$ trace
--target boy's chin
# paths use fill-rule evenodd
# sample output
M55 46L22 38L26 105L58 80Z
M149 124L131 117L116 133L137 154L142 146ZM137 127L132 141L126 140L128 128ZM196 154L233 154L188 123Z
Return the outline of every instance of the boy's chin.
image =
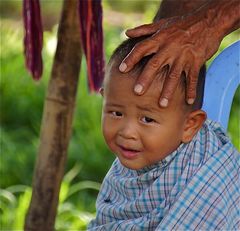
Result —
M119 159L120 161L123 166L129 169L134 170L140 170L150 165L147 164L145 163L140 163L136 160L137 161L131 160L124 160L126 159L122 160L120 157Z

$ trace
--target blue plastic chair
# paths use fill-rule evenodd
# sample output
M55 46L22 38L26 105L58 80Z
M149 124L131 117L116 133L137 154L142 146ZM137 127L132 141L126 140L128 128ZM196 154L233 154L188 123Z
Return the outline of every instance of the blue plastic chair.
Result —
M231 107L236 90L240 83L240 41L237 41L222 51L214 60L211 64L208 69L206 78L204 95L203 110L207 112L208 118L218 122L227 130Z

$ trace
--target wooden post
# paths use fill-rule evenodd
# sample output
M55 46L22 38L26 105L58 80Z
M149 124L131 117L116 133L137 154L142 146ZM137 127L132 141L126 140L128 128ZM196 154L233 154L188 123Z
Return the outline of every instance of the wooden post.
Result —
M64 169L67 156L67 150L71 133L71 129L76 96L78 83L81 59L81 49L79 27L79 20L77 12L77 0L64 0L62 13L58 33L58 43L46 98L45 103L41 128L40 145L35 168L33 183L33 191L29 209L26 216L24 229L27 231L31 230L38 231L50 231L54 230L54 226L58 202L61 183L64 173Z

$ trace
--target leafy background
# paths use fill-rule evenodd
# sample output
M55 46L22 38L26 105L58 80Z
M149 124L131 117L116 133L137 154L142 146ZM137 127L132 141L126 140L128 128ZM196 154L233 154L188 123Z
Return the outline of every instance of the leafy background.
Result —
M1 68L0 103L1 115L0 120L1 124L0 131L1 138L0 181L0 224L1 230L22 230L26 211L31 197L31 186L34 164L39 144L39 135L44 99L50 74L56 43L57 24L60 16L62 0L41 1L44 26L44 47L43 51L44 69L43 78L37 82L33 81L25 68L23 53L23 30L21 12L22 1L4 1L0 1L1 15L1 43L0 50ZM94 217L95 209L95 200L102 180L114 158L105 145L101 132L101 108L102 98L97 94L89 94L87 90L85 61L83 58L81 69L76 108L74 118L72 136L69 149L65 176L61 187L60 200L56 225L56 230L86 230L86 224ZM103 1L104 17L104 32L106 61L114 49L125 37L123 31L127 28L150 22L158 7L158 1L109 1ZM233 102L229 126L229 133L236 147L240 150L239 137L239 105L240 93L239 88ZM239 38L239 31L231 34L224 39L219 50L220 51Z

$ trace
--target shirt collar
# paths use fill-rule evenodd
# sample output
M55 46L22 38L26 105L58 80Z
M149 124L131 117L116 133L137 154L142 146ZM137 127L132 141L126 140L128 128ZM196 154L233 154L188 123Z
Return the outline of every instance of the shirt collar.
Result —
M171 153L166 157L158 162L149 166L147 166L143 168L136 171L138 175L141 175L152 170L160 170L167 166L181 151L184 147L187 144L181 143L177 149Z

